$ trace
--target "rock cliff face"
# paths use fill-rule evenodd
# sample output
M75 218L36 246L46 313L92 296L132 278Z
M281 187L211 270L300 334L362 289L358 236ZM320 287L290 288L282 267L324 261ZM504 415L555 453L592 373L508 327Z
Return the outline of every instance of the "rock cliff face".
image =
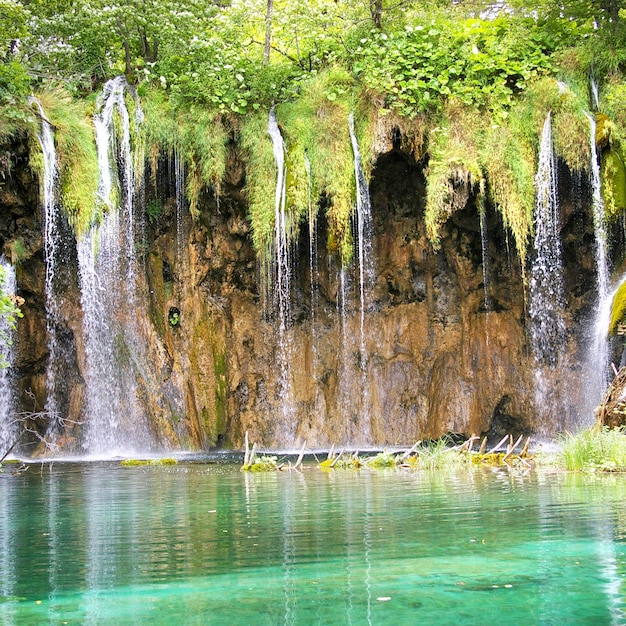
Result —
M561 172L561 216L565 262L567 344L557 367L537 368L528 343L522 266L497 214L488 206L482 232L474 198L444 225L440 249L435 251L427 239L423 217L425 190L423 163L396 149L379 157L371 179L376 277L362 318L355 268L346 268L343 281L335 259L327 253L324 219L317 221L313 243L306 228L291 252L292 268L290 322L282 332L259 285L259 270L246 213L244 168L234 147L219 203L207 192L198 221L178 220L174 194L165 174L155 190L164 212L154 223L147 223L135 310L120 311L119 325L132 318L146 348L135 360L138 399L145 411L150 449L205 449L217 445L242 446L244 433L266 447L292 447L305 440L310 447L404 444L453 432L466 434L551 433L590 416L583 399L585 327L593 309L594 285L593 238L586 190ZM19 293L26 299L19 328L17 368L22 410L45 407L46 336L41 223L36 179L29 171L26 150L18 143L6 147L4 168L0 173L0 245L18 266ZM70 238L61 308L65 324L61 334L67 353L63 403L66 416L75 422L58 435L62 448L78 453L87 416L84 399L85 359L75 247Z

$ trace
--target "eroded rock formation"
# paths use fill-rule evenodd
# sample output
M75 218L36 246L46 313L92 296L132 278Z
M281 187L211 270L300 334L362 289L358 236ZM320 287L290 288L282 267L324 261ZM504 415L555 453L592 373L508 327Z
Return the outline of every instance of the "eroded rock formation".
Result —
M178 224L174 191L165 172L152 192L164 210L154 223L147 222L135 310L120 311L120 325L131 315L148 348L136 368L139 398L150 424L150 447L157 449L205 449L219 444L241 446L245 432L265 447L291 447L305 439L310 447L403 444L448 433L551 433L580 419L585 373L582 363L584 331L593 303L593 233L584 189L570 194L571 182L566 175L561 205L568 305L566 310L567 344L560 366L543 371L551 391L548 407L537 407L537 370L526 333L525 291L521 264L497 214L487 206L487 241L488 277L484 271L480 222L474 197L444 225L440 249L435 251L427 239L423 218L425 187L422 164L397 148L379 157L370 182L375 233L373 243L377 273L364 316L364 333L361 341L361 317L354 268L346 268L343 288L336 259L327 252L324 219L317 219L314 262L309 259L309 235L306 227L292 253L293 266L290 325L280 337L272 311L259 289L259 270L246 213L244 169L234 146L219 202L209 191L202 200L200 217L194 222L188 214ZM18 143L7 147L8 164L0 173L0 242L7 256L18 262L19 293L26 300L19 330L17 367L22 409L45 406L46 331L44 306L41 221L36 180L29 170L25 149ZM80 452L81 426L86 420L83 392L85 357L74 252L68 249L66 289L61 306L68 357L64 401L66 414L78 423L62 434L67 450ZM286 355L287 371L279 371L278 349Z

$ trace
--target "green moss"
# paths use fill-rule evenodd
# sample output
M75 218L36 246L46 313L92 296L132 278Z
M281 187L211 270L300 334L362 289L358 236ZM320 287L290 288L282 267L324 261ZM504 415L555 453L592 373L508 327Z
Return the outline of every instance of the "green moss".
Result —
M279 467L276 456L263 456L259 457L255 457L252 463L242 465L242 471L259 472L264 472L277 471Z
M99 169L94 130L86 101L75 101L60 89L38 93L46 115L55 128L55 139L58 162L62 205L67 214L69 223L78 236L84 234L96 218L96 196L99 177Z
M515 137L510 128L503 124L491 124L486 130L483 145L481 149L481 157L488 179L488 196L502 216L504 225L512 231L520 259L525 258L531 232L533 211L535 156L531 146L521 137Z
M610 335L615 333L622 322L626 313L626 280L620 284L620 285L615 294L611 306L611 311L609 327L608 331Z
M7 245L6 245L12 265L18 265L30 255L26 247L22 238L17 238L9 242Z
M154 185L158 168L158 158L161 153L173 156L176 151L187 167L187 179L186 193L191 214L197 218L199 210L198 203L202 189L212 187L219 199L222 183L226 169L227 149L229 138L229 129L222 116L208 109L191 106L184 109L176 109L162 91L154 89L144 89L141 93L141 100L145 115L145 119L140 128L141 132L142 152L151 165Z
M144 466L149 465L153 466L158 465L175 465L179 462L173 458L164 458L160 459L148 459L150 460L129 459L121 460L120 465L125 467Z
M451 214L465 206L471 193L483 185L483 174L480 156L480 146L485 123L478 111L452 102L447 108L439 125L432 129L429 147L430 157L427 176L427 192L425 220L428 237L435 248L439 247L440 227Z
M626 209L626 168L621 151L616 148L610 147L602 153L601 181L602 185L602 191L606 214L609 219L614 218Z
M268 112L258 112L246 116L239 131L239 139L246 156L246 188L248 199L248 208L252 229L253 245L266 268L271 256L275 217L275 196L277 172L274 157L272 142L267 132Z
M226 424L228 383L227 372L227 359L225 349L219 350L216 339L212 340L213 350L214 370L216 383L215 394L215 429L217 434L224 432Z
M353 246L350 224L355 204L354 162L349 133L348 119L355 106L354 86L351 77L343 70L331 67L315 76L304 85L297 100L277 106L277 118L284 132L288 150L293 152L293 166L300 175L306 171L304 163L305 154L310 166L310 194L314 202L324 195L327 204L326 213L329 226L328 248L346 263L352 258ZM308 200L307 196L308 186L290 184L291 197L288 201L292 212L292 223L297 224L299 219L307 213ZM369 172L369 150L365 144L364 156L365 169Z

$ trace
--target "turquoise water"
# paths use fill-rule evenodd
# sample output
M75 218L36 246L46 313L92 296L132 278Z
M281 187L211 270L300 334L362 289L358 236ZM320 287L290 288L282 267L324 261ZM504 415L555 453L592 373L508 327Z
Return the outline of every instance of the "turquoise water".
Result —
M244 474L234 465L179 464L175 466L122 467L114 463L36 465L18 476L8 467L0 478L0 625L80 624L452 624L625 624L626 524L626 477L543 474L521 477L498 471L433 474L386 470L325 472L310 467L303 473Z

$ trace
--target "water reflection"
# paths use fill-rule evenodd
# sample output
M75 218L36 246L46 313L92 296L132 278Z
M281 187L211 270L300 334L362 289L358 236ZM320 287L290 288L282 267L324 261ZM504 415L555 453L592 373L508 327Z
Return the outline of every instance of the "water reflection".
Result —
M53 466L43 471L33 468L24 475L0 474L0 624L79 623L165 624L183 621L238 624L376 624L394 621L465 624L486 623L623 623L626 520L626 477L589 477L566 475L511 476L502 472L446 475L386 472L322 472L250 474L231 468L191 465L125 468L111 464Z

